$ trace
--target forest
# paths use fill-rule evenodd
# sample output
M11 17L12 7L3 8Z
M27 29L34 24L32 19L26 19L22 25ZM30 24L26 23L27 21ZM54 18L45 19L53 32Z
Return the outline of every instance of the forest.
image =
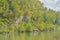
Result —
M60 12L56 12L50 9L44 8L42 5L44 4L42 3L38 0L0 0L0 32L5 32L16 31L20 31L18 32L23 31L32 31L36 29L38 29L40 31L55 31L60 30Z

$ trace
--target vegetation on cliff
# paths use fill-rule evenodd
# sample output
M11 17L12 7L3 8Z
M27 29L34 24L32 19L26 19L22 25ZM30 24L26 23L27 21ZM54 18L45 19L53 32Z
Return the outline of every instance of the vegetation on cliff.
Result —
M35 27L40 30L43 31L44 30L48 31L49 30L54 30L58 29L58 31L60 27L59 23L60 25L60 13L59 12L55 12L55 11L49 9L48 11L48 9L43 7L42 4L42 2L41 4L39 0L0 0L0 32L5 31L5 32L10 31L14 30L12 31L16 30L14 31L28 31L26 30L31 31L33 31Z

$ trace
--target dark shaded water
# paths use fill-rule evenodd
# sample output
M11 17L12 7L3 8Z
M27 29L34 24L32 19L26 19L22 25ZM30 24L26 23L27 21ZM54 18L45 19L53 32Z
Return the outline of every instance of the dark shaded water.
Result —
M16 33L12 32L8 34L7 33L3 34L0 34L0 40L60 40L60 32L45 32L37 33L39 32L32 33L34 32L30 33Z

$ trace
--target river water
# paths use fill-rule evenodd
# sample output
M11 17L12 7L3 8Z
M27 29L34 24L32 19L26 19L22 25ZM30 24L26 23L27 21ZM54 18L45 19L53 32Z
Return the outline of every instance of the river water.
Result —
M41 33L36 32L26 33L16 33L18 32L14 33L16 32L12 32L8 34L7 33L1 34L0 35L0 40L60 40L60 32L39 32Z

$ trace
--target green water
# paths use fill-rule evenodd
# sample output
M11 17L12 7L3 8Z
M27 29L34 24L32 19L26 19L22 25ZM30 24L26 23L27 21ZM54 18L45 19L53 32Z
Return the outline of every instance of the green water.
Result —
M16 33L12 32L8 34L7 33L3 34L0 34L0 40L60 40L60 32L44 32L36 33L38 32L32 33L34 32L28 33Z

